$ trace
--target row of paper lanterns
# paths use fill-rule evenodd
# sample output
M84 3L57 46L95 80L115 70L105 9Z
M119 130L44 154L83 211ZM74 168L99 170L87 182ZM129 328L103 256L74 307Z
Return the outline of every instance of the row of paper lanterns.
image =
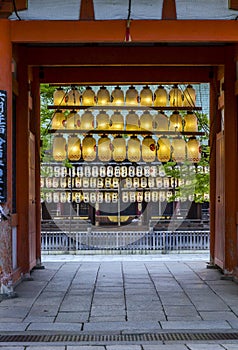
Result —
M141 105L142 106L152 106L165 107L169 105L173 107L188 107L195 106L196 100L196 92L192 85L188 85L184 91L179 88L178 84L174 84L169 92L161 85L153 92L148 85L144 86L140 92L132 85L124 92L119 85L115 87L111 94L105 86L100 87L97 93L89 86L81 93L74 85L69 92L65 92L61 87L55 90L53 96L54 106L63 106L67 105L72 106L93 106L98 105L102 106L111 105L120 106L124 105L133 106Z
M161 162L167 162L172 159L175 162L183 162L186 160L196 163L200 160L201 156L200 149L200 142L194 137L189 138L187 142L181 137L174 137L171 142L170 139L164 136L159 138L157 143L150 135L143 138L142 142L135 136L130 137L127 142L123 136L115 136L112 141L108 136L104 135L96 142L96 139L90 135L85 136L81 142L80 138L76 135L69 136L67 141L65 137L61 135L56 135L53 140L53 157L55 161L63 161L67 159L71 161L79 161L81 158L85 161L91 162L96 160L96 158L103 162L108 162L112 160L119 162L125 161L126 159L131 162L138 162L142 160L145 162L153 162L157 159Z
M74 192L70 193L64 192L59 192L47 192L41 194L41 200L47 203L69 203L73 202L80 203L82 202L87 203L118 203L119 197L117 192L84 192ZM123 191L121 194L121 199L123 203L148 202L162 202L169 201L173 195L173 191ZM187 201L185 200L193 201L195 196L191 194L192 195L177 197L175 201Z
M57 130L91 130L95 128L100 131L100 130L123 131L123 130L130 131L164 131L183 132L181 131L190 132L198 132L198 127L197 116L192 112L187 112L183 118L178 111L174 111L168 118L164 113L160 112L153 116L149 111L146 111L139 117L137 113L133 110L129 111L125 118L126 123L125 124L123 115L118 111L116 111L110 116L103 110L98 113L96 117L96 124L95 122L93 113L89 110L85 111L81 116L74 110L70 112L67 117L61 110L57 110L54 115L52 121L52 129Z

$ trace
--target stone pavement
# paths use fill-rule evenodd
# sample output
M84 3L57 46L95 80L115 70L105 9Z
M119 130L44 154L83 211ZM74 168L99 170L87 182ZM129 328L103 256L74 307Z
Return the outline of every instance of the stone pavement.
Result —
M140 336L147 335L169 333L231 333L238 332L238 284L232 281L223 279L221 273L217 270L205 268L209 258L207 254L171 254L169 255L93 256L43 256L45 270L34 270L31 275L34 280L21 282L16 288L18 298L3 300L0 304L0 336L16 334L23 335L53 335L57 334L89 336L88 340L69 342L54 342L50 344L45 341L39 342L22 341L0 342L0 349L31 350L45 349L52 350L165 350L238 349L238 340L190 340L161 340ZM138 339L130 340L129 336L118 343L104 336L119 335L123 337L130 334L139 335ZM98 334L99 338L94 340L93 336Z

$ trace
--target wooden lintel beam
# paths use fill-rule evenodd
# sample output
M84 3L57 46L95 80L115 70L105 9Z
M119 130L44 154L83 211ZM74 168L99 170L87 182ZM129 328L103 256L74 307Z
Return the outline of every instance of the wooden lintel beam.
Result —
M175 20L177 19L176 2L175 0L163 0L162 13L162 20Z
M65 44L74 43L124 43L126 23L126 20L80 21L11 21L12 43L60 43ZM130 27L130 31L132 39L132 43L158 43L162 44L175 43L225 43L229 42L234 43L238 43L238 21L216 20L207 21L203 20L174 20L169 21L147 20L133 20Z
M238 10L238 0L229 0L228 3L229 9L236 10Z
M93 0L81 0L80 11L79 19L82 20L95 20L94 9L94 5Z

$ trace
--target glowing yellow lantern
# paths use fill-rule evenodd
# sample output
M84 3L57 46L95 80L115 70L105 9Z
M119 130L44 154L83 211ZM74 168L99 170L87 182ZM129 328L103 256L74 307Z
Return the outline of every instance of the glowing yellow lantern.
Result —
M124 104L124 94L120 87L118 86L112 91L111 95L111 99L112 105L120 106Z
M83 139L82 144L82 155L84 160L87 161L94 161L96 157L96 141L92 136L88 135Z
M98 156L99 160L104 162L108 162L111 160L112 154L112 149L111 140L106 136L102 136L98 141Z
M80 124L80 118L79 114L75 111L74 110L70 112L67 118L66 127L67 129L72 130L77 129Z
M144 86L140 93L140 104L143 106L152 106L153 100L153 94L151 90L147 84L146 86Z
M179 113L178 111L174 111L170 117L169 120L169 129L170 131L181 132L183 127L183 124L182 117Z
M153 117L153 130L156 131L168 131L168 127L169 123L168 118L164 113L160 112Z
M154 94L154 106L161 107L159 106L163 107L167 106L168 100L168 96L167 92L163 86L161 84L156 90Z
M109 116L106 112L102 110L103 111L100 111L96 118L97 128L97 129L102 130L108 130L110 126L110 120Z
M114 112L111 117L111 121L110 122L111 126L111 130L123 130L124 128L124 119L121 113L119 112Z
M198 163L199 162L201 158L200 145L199 141L194 137L192 137L188 140L187 145L187 160L194 163Z
M55 136L53 142L53 156L54 160L59 161L64 161L66 158L66 139L62 136Z
M156 154L156 144L154 139L150 136L147 136L143 139L142 144L142 157L143 161L148 162L152 162L155 160Z
M76 161L80 160L81 156L81 150L80 139L76 136L70 136L68 140L68 159L71 161Z
M144 112L143 113L140 118L140 126L141 130L143 130L152 131L153 127L153 118L151 114L149 113L151 112L146 111Z
M82 95L82 105L85 106L94 106L95 104L95 102L96 98L95 93L89 85L85 90Z
M113 160L117 161L118 162L124 161L126 158L126 143L125 139L120 136L116 136L118 137L115 137L112 143L113 147Z
M197 132L198 130L198 126L197 117L194 113L190 112L186 112L188 113L184 116L184 131L187 132Z
M179 137L173 138L171 147L172 149L172 160L175 162L184 162L186 157L186 143L183 138Z
M139 118L137 114L132 110L130 111L129 112L126 117L126 130L139 130Z
M141 157L141 152L140 143L139 139L135 136L132 136L128 141L128 146L127 144L128 149L127 153L128 157L128 160L131 162L139 162Z
M100 105L108 105L110 102L110 95L109 91L105 88L107 87L102 86L102 88L101 86L97 93L97 104Z
M94 129L94 117L91 111L86 111L86 113L85 111L81 117L81 130L89 130Z
M76 87L74 86L72 86L71 90L68 92L67 97L67 105L72 106L80 105L80 93Z
M65 98L66 95L63 89L61 87L59 88L58 88L54 91L53 96L53 101L54 105L58 106L63 105L67 104L66 103Z
M166 137L160 137L158 141L157 156L158 160L161 162L169 162L171 155L171 145L170 140Z
M66 128L65 127L66 122L66 118L65 116L62 112L61 110L57 110L54 115L52 121L52 129L57 130Z
M193 86L189 84L186 88L184 92L184 97L183 106L187 107L188 106L192 107L195 106L196 102L196 90L192 87Z
M138 103L139 97L138 92L135 88L134 86L130 86L128 90L126 92L126 104L131 106L131 105L135 106L139 104Z
M181 90L179 89L177 84L175 84L169 93L169 96L170 106L175 107L181 107L183 104L183 98Z

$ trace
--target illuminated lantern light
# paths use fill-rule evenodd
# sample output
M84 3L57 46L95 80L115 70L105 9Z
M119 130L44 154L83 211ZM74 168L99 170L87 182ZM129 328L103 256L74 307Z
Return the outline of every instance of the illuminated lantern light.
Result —
M97 129L102 130L108 130L110 126L110 119L108 114L104 111L99 111L101 112L97 115L96 120L97 125Z
M52 121L52 129L58 130L61 129L65 129L66 119L65 115L63 114L61 110L57 110L54 115Z
M153 119L153 130L156 131L168 131L169 123L168 117L163 113L159 112L155 115Z
M67 119L66 124L66 128L70 130L74 130L79 128L80 124L80 118L79 114L75 111L71 111L68 116Z
M171 157L171 145L170 140L166 137L160 137L158 141L157 156L157 157L160 162L169 162L169 161Z
M138 191L136 195L137 195L137 202L139 203L143 202L143 192L139 191Z
M112 156L112 147L111 140L106 136L102 136L98 141L98 156L99 160L103 161L104 162L108 162L111 160Z
M53 102L55 106L59 106L67 104L66 103L65 99L66 95L65 91L60 87L61 88L58 88L54 91L53 96Z
M85 90L82 95L82 105L85 106L94 106L96 103L96 98L95 93L92 89L92 88L88 86Z
M153 118L151 114L149 114L151 113L146 111L141 115L140 120L140 129L143 130L148 131L152 131L153 127Z
M178 111L174 111L170 117L169 120L169 129L170 131L181 132L183 127L183 122L182 117L179 113Z
M124 103L124 94L123 92L119 86L118 86L112 91L111 96L111 101L112 105L119 106L123 105Z
M179 107L183 106L183 96L181 90L179 89L177 84L175 84L169 93L169 98L170 106L173 107Z
M101 86L97 93L97 104L100 105L108 105L110 102L110 95L109 91L105 88L107 87L102 86L102 88Z
M145 202L150 202L151 200L151 195L150 191L146 191L145 190L144 197Z
M197 132L198 130L198 126L197 117L194 113L190 112L186 112L188 113L184 116L184 131L187 132Z
M45 196L45 200L47 203L51 203L52 201L52 193L50 192L48 193L46 193Z
M121 162L125 160L126 158L126 143L125 139L120 136L116 136L118 137L115 137L112 143L113 145L113 160L118 161L116 162Z
M66 139L62 136L55 136L53 142L53 156L54 160L59 161L64 161L66 158Z
M175 162L184 162L186 157L186 142L181 137L177 137L172 140L172 146L171 144L172 150L172 160Z
M110 123L111 125L111 130L123 130L124 128L124 119L121 113L119 112L114 112L111 117Z
M84 160L87 161L94 161L96 158L96 141L92 136L88 135L83 139L82 144L82 155Z
M159 196L159 195L157 191L152 191L151 196L152 203L153 202L158 202Z
M193 86L189 84L186 88L184 92L184 97L183 106L187 107L189 106L191 107L195 106L196 102L196 90L192 87Z
M159 200L160 202L164 202L166 199L166 192L164 191L160 191L159 194Z
M74 195L74 199L76 203L80 203L82 200L82 196L80 192L76 192Z
M148 162L152 162L155 160L156 154L156 145L155 141L152 137L148 136L147 136L143 139L142 144L142 157L143 161Z
M133 111L132 110L130 111L129 112L126 117L126 130L139 130L139 118L137 114Z
M71 90L68 92L67 97L67 105L72 106L80 105L80 93L76 87L72 86Z
M131 106L135 106L138 105L139 97L138 92L135 88L134 86L130 86L128 90L126 92L126 104Z
M153 102L153 94L151 90L147 84L146 86L144 86L140 93L140 104L143 106L152 106Z
M68 159L71 161L76 161L80 160L81 156L81 150L80 139L76 136L70 136L68 140Z
M139 162L141 157L141 150L140 143L139 139L135 136L136 137L131 137L128 141L128 160L131 162Z
M163 107L167 106L168 102L168 96L167 92L164 88L164 87L160 85L156 90L154 94L154 106L160 107L159 106Z
M129 193L127 191L123 191L122 196L122 202L125 203L129 202Z
M94 129L94 117L91 111L86 111L81 117L81 121L80 128L83 130L89 130Z
M194 163L198 163L201 159L200 144L200 142L194 137L192 137L188 140L187 145L187 160Z

